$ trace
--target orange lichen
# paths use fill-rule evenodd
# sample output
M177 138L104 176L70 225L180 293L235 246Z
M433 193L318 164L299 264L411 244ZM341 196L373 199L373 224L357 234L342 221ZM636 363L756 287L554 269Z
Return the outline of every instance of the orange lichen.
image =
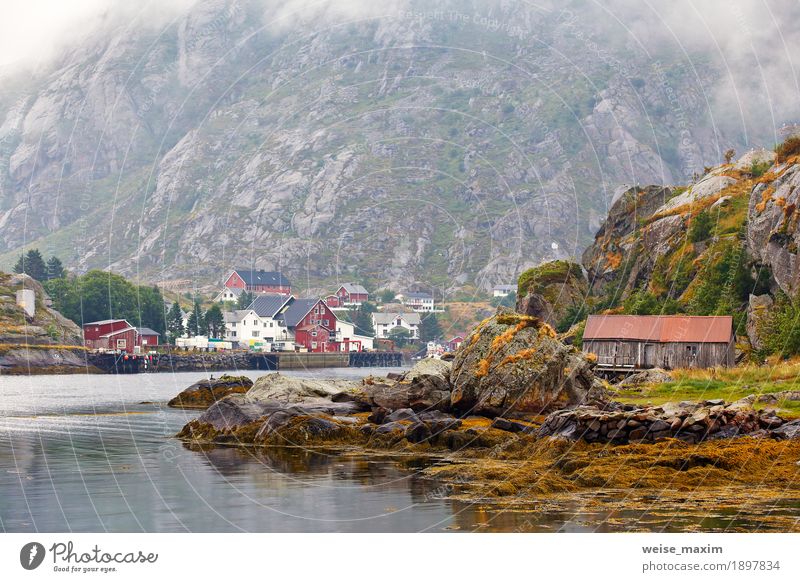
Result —
M492 358L488 356L487 358L481 359L478 364L478 368L476 372L476 377L480 378L484 377L488 374L491 363Z
M756 205L756 209L759 213L763 212L766 208L768 202L772 200L772 196L775 191L774 187L770 186L762 192L761 201Z
M623 257L621 252L610 252L606 254L606 261L608 265L612 270L616 270L620 266Z
M534 356L538 351L534 348L529 348L507 356L501 361L500 366L502 366L518 362L518 361L528 359Z
M782 197L778 197L774 202L775 202L776 206L781 207L779 208L784 208L786 204L786 200Z
M585 356L588 361L592 363L596 362L598 357L595 353L594 353L589 352L585 353Z

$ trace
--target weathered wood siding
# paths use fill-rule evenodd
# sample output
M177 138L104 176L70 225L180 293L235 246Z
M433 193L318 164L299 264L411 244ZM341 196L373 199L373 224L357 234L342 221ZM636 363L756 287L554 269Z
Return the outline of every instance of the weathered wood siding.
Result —
M735 350L733 341L726 343L658 342L599 340L583 340L583 352L597 354L598 364L613 366L632 366L636 368L649 368L658 367L666 369L683 368L707 368L717 366L733 366L735 362Z

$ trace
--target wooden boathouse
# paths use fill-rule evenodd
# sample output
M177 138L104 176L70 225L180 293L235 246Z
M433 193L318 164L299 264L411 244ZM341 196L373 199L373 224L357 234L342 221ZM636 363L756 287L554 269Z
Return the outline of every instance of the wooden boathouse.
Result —
M732 316L698 316L664 315L641 316L631 315L589 315L583 337L583 352L595 354L598 369L619 372L651 368L707 368L717 366L729 367L735 365L735 337Z

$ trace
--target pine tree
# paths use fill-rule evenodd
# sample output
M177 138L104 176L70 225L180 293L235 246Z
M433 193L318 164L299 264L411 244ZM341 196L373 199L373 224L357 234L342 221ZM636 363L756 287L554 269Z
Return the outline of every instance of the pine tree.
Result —
M237 303L237 309L243 310L247 308L251 305L254 300L253 294L248 291L243 291L239 297Z
M47 276L47 280L57 279L65 277L65 270L61 261L56 256L52 256L48 261L46 267Z
M25 273L24 272L24 256L25 255L21 254L18 260L15 264L13 268L13 272L17 274Z
M205 335L207 331L204 314L198 298L195 297L192 311L189 316L187 324L187 330L190 336Z
M175 343L176 338L183 336L184 332L182 317L182 311L177 301L172 304L167 316L167 327L171 343Z
M205 322L208 329L209 336L215 338L224 339L225 333L225 325L224 316L218 304L215 303L205 314Z
M37 249L30 249L26 255L25 262L25 273L38 281L45 281L47 277L47 266L39 250Z
M431 314L422 319L419 328L419 334L420 340L424 341L424 342L436 340L442 338L443 332L435 314Z

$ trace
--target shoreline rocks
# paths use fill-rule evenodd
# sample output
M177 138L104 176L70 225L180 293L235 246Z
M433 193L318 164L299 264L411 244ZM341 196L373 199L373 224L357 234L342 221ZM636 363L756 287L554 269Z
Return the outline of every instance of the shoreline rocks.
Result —
M693 445L703 441L731 438L744 435L778 438L794 438L793 435L800 432L789 429L779 433L775 431L788 423L773 411L756 411L752 406L756 396L750 396L729 404L721 400L709 400L701 402L667 403L663 405L641 408L630 406L619 406L603 409L592 406L583 406L553 413L545 419L536 435L543 437L558 437L589 442L622 444L633 443L652 443L668 438L674 438Z

